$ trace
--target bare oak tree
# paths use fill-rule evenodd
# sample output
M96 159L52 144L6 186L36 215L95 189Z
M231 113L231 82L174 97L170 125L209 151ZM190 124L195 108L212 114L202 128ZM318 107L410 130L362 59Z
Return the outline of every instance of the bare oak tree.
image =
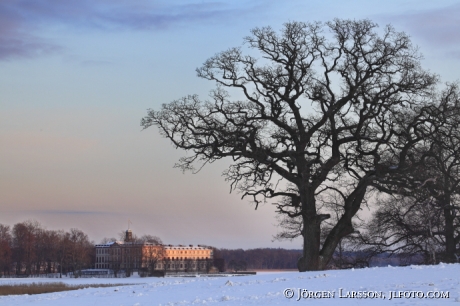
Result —
M421 69L419 61L421 57L407 35L387 26L379 32L376 25L370 21L335 20L326 24L293 22L286 23L279 34L269 27L256 28L244 40L251 52L246 56L241 48L232 48L209 58L197 72L198 76L216 82L218 87L211 92L209 101L201 102L197 96L188 96L164 105L160 111L150 110L140 124L145 128L155 125L178 148L189 151L188 155L180 159L176 166L185 172L226 157L234 161L222 175L231 183L231 190L238 190L251 197L257 206L261 201L278 198L277 211L292 218L300 217L302 221L303 255L298 262L299 271L325 269L341 239L354 231L352 222L371 183L400 171L405 167L406 152L430 131L424 126L428 116L424 95L429 93L437 78ZM329 213L318 206L317 198L324 190L333 190L343 197L343 211L321 244L321 223L331 217ZM345 175L348 181L345 188L336 184ZM232 100L226 88L239 97ZM260 53L260 58L255 58L253 50Z

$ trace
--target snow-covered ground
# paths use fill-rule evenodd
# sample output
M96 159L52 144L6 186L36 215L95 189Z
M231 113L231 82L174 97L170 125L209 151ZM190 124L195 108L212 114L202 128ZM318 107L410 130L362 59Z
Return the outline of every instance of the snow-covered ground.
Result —
M72 306L101 305L217 305L223 306L240 305L294 305L303 304L326 305L384 305L444 305L449 304L460 305L460 264L442 264L433 266L390 267L347 270L336 270L300 273L296 272L262 273L252 276L214 277L153 278L95 279L62 279L67 284L104 283L127 283L131 285L105 288L93 288L48 294L5 296L0 297L0 305L31 305L35 306L62 305ZM0 284L61 281L61 279L1 279Z

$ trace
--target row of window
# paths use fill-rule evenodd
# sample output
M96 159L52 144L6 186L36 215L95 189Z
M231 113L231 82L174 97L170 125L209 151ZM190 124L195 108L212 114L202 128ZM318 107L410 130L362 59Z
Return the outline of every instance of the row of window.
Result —
M120 261L125 262L138 262L140 258L136 257L111 257L113 258L105 257L96 257L96 263L100 263L113 261L116 262Z
M177 254L202 254L209 253L209 251L198 251L194 250L190 251L173 251L167 250L168 253Z
M205 263L198 264L192 263L194 264L184 264L180 263L182 264L168 264L163 266L163 264L155 264L155 269L161 269L165 266L166 269L185 269L190 268L192 269L199 268L203 269L207 267ZM110 264L106 263L99 263L97 264L96 265L96 269L108 269L110 268ZM137 264L134 264L135 269L137 266Z
M109 264L96 264L96 269L109 269Z
M209 257L188 257L190 258L182 257L167 257L164 259L169 260L188 260L186 259L191 260L191 259L195 260L200 260L209 259Z
M107 249L98 249L97 247L96 252L96 254L108 254L109 249L105 248Z
M194 264L188 264L184 263L186 264L167 264L166 267L168 269L185 269L188 267L193 269L198 268L203 268L203 269L207 266L203 263L199 264L192 263ZM162 269L163 265L161 264L156 264L155 267L155 269Z
M118 248L114 248L116 249L96 249L96 255L106 255L110 254L111 255L120 255L122 249ZM142 250L138 249L134 249L132 252L131 249L128 248L123 250L125 254L130 253L135 253L140 254Z

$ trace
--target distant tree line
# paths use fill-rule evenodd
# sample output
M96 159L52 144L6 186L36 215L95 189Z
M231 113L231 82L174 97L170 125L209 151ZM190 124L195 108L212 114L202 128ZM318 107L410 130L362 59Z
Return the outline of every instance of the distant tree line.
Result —
M326 269L344 269L354 267L418 264L429 264L449 260L446 250L446 239L441 239L448 234L449 226L446 227L446 213L444 207L433 197L424 196L435 182L424 182L429 188L419 187L410 195L388 198L378 201L379 208L369 221L354 225L360 230L340 242ZM47 230L39 222L27 220L11 226L0 224L0 276L24 276L57 273L61 276L70 272L78 276L84 268L95 268L95 246L84 232L75 228L68 230ZM302 254L302 249L294 250L278 248L234 249L214 248L213 265L220 271L241 271L259 269L296 269L298 259ZM140 272L151 275L155 265L163 254L151 253L142 254L141 262L147 263ZM288 223L282 223L283 235L280 239L293 238L297 224L290 218ZM145 235L140 237L133 236L133 241L139 244L147 242L157 245L162 243L160 237ZM453 223L454 238L458 240L458 216ZM116 238L103 238L101 243L115 242Z
M298 258L302 255L302 250L290 250L278 248L259 248L255 249L250 249L246 250L240 249L216 249L213 255L217 258L222 258L225 263L226 269L230 271L243 271L249 269L296 269Z
M297 269L297 260L302 254L302 249L258 248L245 250L241 249L215 249L214 253L215 257L214 262L221 261L224 266L223 270L230 271L237 271L273 269ZM420 255L415 255L408 252L404 252L394 253L389 251L379 252L375 252L365 248L366 244L360 244L360 248L354 247L351 244L347 245L342 245L334 254L326 269L343 269L356 268L386 266L390 265L395 266L424 263L424 257Z
M72 272L78 275L82 269L91 267L94 261L94 245L90 241L87 234L78 229L73 228L68 231L60 230L46 230L38 221L26 221L15 224L13 227L6 225L0 224L0 275L6 276L17 275L22 275L26 276L31 275L54 273L65 274Z

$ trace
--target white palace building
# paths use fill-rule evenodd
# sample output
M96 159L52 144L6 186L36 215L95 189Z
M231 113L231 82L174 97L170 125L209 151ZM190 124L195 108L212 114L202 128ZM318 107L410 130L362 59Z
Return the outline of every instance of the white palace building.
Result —
M188 245L189 246L179 245L175 246L169 245L161 245L145 242L137 242L133 239L132 232L129 228L126 232L124 241L117 241L104 244L95 245L96 255L95 269L109 269L117 273L117 271L137 271L141 270L173 272L208 272L212 268L213 258L213 248L199 245L198 246Z

